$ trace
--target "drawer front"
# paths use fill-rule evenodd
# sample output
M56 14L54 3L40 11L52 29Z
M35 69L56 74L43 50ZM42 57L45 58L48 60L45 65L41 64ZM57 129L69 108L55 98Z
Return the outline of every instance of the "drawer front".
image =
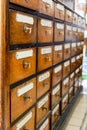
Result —
M29 113L26 114L22 119L17 122L19 123L17 123L10 129L13 130L23 130L28 129L35 130L35 108L34 108L30 110Z
M68 93L62 100L62 113L68 104Z
M55 64L62 61L63 59L63 55L62 50L63 52L63 46L61 45L56 45L55 47L54 45L53 52L53 64Z
M35 73L36 71L36 49L34 48L30 48L32 49L24 49L20 50L10 51L10 59L9 57L10 61L10 82L11 84L27 77ZM11 66L14 65L14 68Z
M81 62L80 59L80 55L79 55L77 56L76 57L76 67L80 66Z
M72 40L73 33L72 32L72 26L66 25L65 28L65 40L70 41L68 40Z
M52 42L53 40L53 22L47 19L38 18L38 41L39 43Z
M71 87L74 83L75 79L74 75L75 77L74 71L70 76L70 85Z
M22 1L18 0L11 0L9 1L15 4L23 6L30 9L37 10L38 8L38 0L28 0L30 1L26 0Z
M73 88L72 86L69 90L69 101L70 101L73 95Z
M52 111L52 125L54 125L60 116L60 104L58 104Z
M53 17L54 15L54 2L51 0L39 0L39 12Z
M77 14L74 14L73 17L73 24L77 25L78 23L78 18Z
M74 56L71 60L71 72L73 72L76 68L76 60Z
M77 45L77 50L79 54L81 51L81 42L78 42Z
M70 11L66 9L65 19L67 22L71 22L72 24L73 20L73 13Z
M44 93L50 89L51 75L51 71L49 70L50 71L46 71L46 72L39 75L38 74L37 81L37 96L38 98L44 94Z
M37 124L42 120L44 116L47 116L45 115L49 112L50 108L50 94L48 94L42 98L37 104L37 108L36 112L37 110L36 120Z
M79 71L80 71L78 67L75 71L75 77L78 78L79 78Z
M74 27L72 28L73 32L73 41L76 41L77 39L77 33L78 35L77 31L77 27Z
M70 61L66 61L65 63L64 61L63 68L63 77L67 76L70 72Z
M48 47L40 47L38 50L38 71L45 69L48 67L50 67L52 64L52 47L50 46Z
M78 28L78 31L77 40L81 40L82 38L82 32L81 28Z
M82 41L80 47L81 45L81 53L83 51L84 43L84 41Z
M57 5L55 2L55 17L59 19L64 20L64 14L65 10L64 6L58 3Z
M80 81L76 80L74 86L74 92L75 94L78 89L79 87L79 82Z
M18 44L24 44L28 43L26 44L32 43L36 43L36 20L35 16L24 13L18 11L12 10L10 10L10 43L11 45Z
M60 66L54 67L53 72L53 73L52 76L53 74L52 79L52 86L55 86L62 78L62 65L58 65Z
M55 21L55 25L54 36L54 42L64 41L64 24L56 22Z
M64 59L68 59L66 58L70 57L70 43L66 44L64 44Z
M62 95L63 97L65 93L66 95L67 90L68 92L69 86L70 84L68 83L70 83L69 78L66 78L62 83Z
M50 130L50 117L48 117L40 127L38 130Z
M52 91L52 106L54 106L60 99L60 89L61 85L59 83Z
M75 55L77 51L76 44L77 43L71 43L71 56Z

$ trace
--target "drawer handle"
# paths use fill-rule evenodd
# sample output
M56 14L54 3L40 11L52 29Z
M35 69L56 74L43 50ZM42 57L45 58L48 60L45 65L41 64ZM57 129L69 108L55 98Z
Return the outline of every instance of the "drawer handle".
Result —
M45 60L47 61L51 61L51 58L50 57L46 55Z
M42 110L46 110L47 112L47 108L43 106L42 105Z
M45 5L46 10L48 11L49 8L51 8L51 5L47 3Z
M43 86L45 87L48 83L47 82L43 82Z
M32 30L32 28L28 27L27 26L25 23L24 28L24 32L27 33L31 34Z
M60 116L59 115L55 113L54 116L56 117Z
M30 0L25 0L26 3L30 2L28 1Z
M24 69L29 68L31 68L31 63L28 63L28 62L24 60L23 63L23 67Z
M59 31L59 35L63 35L63 32Z
M58 52L57 55L57 57L61 57L62 55L63 54Z
M61 77L59 73L57 73L56 77L57 75L57 77Z
M55 94L56 97L60 97L60 95L59 94Z
M23 130L30 130L28 129L27 129L24 125Z
M32 101L32 97L29 96L25 94L24 97L24 101L25 101L29 99L31 103Z
M45 29L45 34L48 35L46 34L51 34L51 30L47 29Z
M66 53L70 53L70 51L68 50L66 50Z

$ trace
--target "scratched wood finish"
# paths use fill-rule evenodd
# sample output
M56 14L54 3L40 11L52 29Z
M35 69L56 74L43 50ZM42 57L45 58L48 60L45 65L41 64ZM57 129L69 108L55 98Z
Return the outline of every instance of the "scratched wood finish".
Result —
M63 98L62 101L62 113L64 111L68 104L68 96L67 98L63 103Z
M64 44L64 59L65 59L69 58L71 54L70 49L71 48L66 48L66 45L68 44ZM70 43L69 44L70 46Z

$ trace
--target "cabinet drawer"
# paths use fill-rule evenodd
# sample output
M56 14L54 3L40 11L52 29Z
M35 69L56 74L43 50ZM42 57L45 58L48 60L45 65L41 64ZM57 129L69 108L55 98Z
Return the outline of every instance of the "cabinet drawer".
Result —
M10 51L10 57L9 55L10 59L9 57L10 61L10 82L11 84L27 77L35 73L36 71L36 48L30 48L28 49L24 49L20 50ZM13 64L14 68L12 66Z
M36 120L37 124L45 117L43 116L47 116L45 115L49 112L50 108L50 94L49 93L41 99L37 104L37 108L36 112L37 110Z
M62 95L63 97L65 93L66 95L67 90L68 91L70 83L69 78L67 78L63 80L62 85Z
M70 43L66 44L64 44L64 59L66 59L70 57Z
M84 43L84 41L82 41L80 45L81 47L81 53L83 51Z
M27 8L35 10L39 9L38 8L38 0L21 0L23 1L17 0L11 0L9 1L15 4L20 5Z
M63 77L67 76L70 72L70 61L66 61L65 63L64 61L63 68Z
M78 23L78 18L77 14L74 13L73 16L73 24L77 25Z
M22 119L18 121L19 122L15 124L11 129L12 130L23 130L28 129L35 130L35 108L34 108L30 110Z
M76 68L76 60L74 56L72 59L71 57L71 72L73 72Z
M50 1L48 0L49 1L45 0L39 0L39 12L53 17L54 15L54 2L51 0Z
M37 81L37 96L38 98L43 95L46 91L50 89L51 75L51 71L49 70L50 71L46 71L46 72L39 75L38 74Z
M38 41L39 43L52 42L53 40L53 22L47 19L38 18Z
M74 93L73 88L72 86L69 90L69 103Z
M80 81L76 80L74 86L74 93L76 93L76 92L79 87L79 82Z
M65 28L65 40L68 41L72 40L73 33L72 32L72 26L66 25Z
M63 59L63 52L62 54L63 50L63 46L61 45L55 45L53 48L53 64L55 64L62 61Z
M45 69L48 67L50 67L52 64L52 47L50 46L48 47L42 47L38 48L38 71Z
M78 42L77 45L77 49L78 53L80 53L82 49L81 48L81 42Z
M80 71L78 67L75 71L75 78L79 78L79 71Z
M60 89L61 85L59 83L52 91L52 106L54 106L60 99Z
M76 67L80 66L81 62L80 59L80 55L79 55L77 56L76 57Z
M71 56L75 55L77 51L77 48L76 43L71 43Z
M82 40L82 32L81 28L78 28L78 31L77 40Z
M75 77L74 71L71 75L70 73L70 88L74 83L75 78L74 75Z
M64 6L58 3L57 5L55 2L55 17L59 19L64 20L64 14L65 10Z
M52 81L52 86L55 86L62 78L62 65L58 65L58 66L53 68Z
M58 104L52 111L52 125L54 125L60 116L60 104Z
M64 24L62 23L55 22L55 26L54 35L54 42L64 41Z
M35 103L36 99L36 78L35 78L31 80L27 82L26 82L23 84L11 90L11 121L13 121L20 115L28 109L29 109L29 107Z
M78 35L77 31L77 27L74 27L72 28L73 32L73 41L76 41L77 39L77 33Z
M73 20L73 13L69 10L66 9L65 19L67 22L71 22L72 24Z
M62 100L62 113L67 106L68 104L68 93Z
M17 11L13 10L10 10L10 43L11 45L18 44L24 44L28 43L26 44L32 43L36 43L36 17L32 15Z

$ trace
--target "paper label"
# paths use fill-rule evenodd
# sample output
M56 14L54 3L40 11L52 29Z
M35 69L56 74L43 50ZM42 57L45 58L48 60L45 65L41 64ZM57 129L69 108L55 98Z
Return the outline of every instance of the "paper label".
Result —
M58 9L64 12L64 6L60 4L57 4L57 9Z
M46 79L50 77L50 72L46 72L46 73L41 75L40 77L39 75L39 82L41 82Z
M41 108L48 100L48 96L45 97L45 98L41 100L38 104L38 108Z
M77 46L80 46L82 44L79 42L78 41Z
M66 95L63 99L63 103L68 99L68 95Z
M69 89L69 93L71 93L73 91L73 87L72 87Z
M84 45L84 42L81 42L81 45Z
M64 24L57 23L57 29L65 30L64 29Z
M66 78L63 82L64 86L65 85L69 82L69 78Z
M75 58L72 58L71 61L72 63L75 62Z
M73 27L73 31L75 31L76 33L77 29L76 27L75 27Z
M52 53L52 48L42 48L41 50L41 54L47 54Z
M20 130L32 117L32 112L31 112L27 114L27 116L16 125L16 130Z
M17 13L16 16L16 21L19 22L25 23L33 25L34 23L34 18L32 17L21 14Z
M25 93L31 90L32 88L33 90L34 85L32 81L31 83L30 83L19 89L18 88L17 95L19 97Z
M65 49L66 49L70 48L70 44L65 44Z
M52 6L52 0L41 0L44 2Z
M59 104L53 109L52 114L53 115L56 113L59 108Z
M72 26L67 26L67 30L72 31Z
M82 29L78 28L78 32L81 32L81 30Z
M53 95L55 95L60 89L60 85L57 86L57 87L53 89L52 94Z
M76 75L79 71L79 70L78 68L75 72L76 72Z
M48 118L42 125L39 130L44 130L46 126L47 126L49 121L48 122Z
M74 73L73 72L70 76L70 78L73 78L74 77Z
M70 62L68 61L64 63L64 67L65 67L69 66Z
M83 54L80 54L80 58L84 57L83 56Z
M66 11L67 15L70 15L68 16L72 17L72 12L68 10Z
M41 21L41 25L44 26L48 27L52 27L52 21L42 19Z
M58 73L60 70L61 72L62 66L59 66L54 69L54 73Z
M62 50L62 46L60 45L54 47L55 51L57 51Z
M76 58L77 60L80 59L80 56L77 56Z
M72 43L72 47L76 47L76 43Z
M22 51L16 52L16 58L17 60L25 58L32 57L33 55L33 50L29 50L27 51Z
M81 64L80 69L82 69L82 65Z

